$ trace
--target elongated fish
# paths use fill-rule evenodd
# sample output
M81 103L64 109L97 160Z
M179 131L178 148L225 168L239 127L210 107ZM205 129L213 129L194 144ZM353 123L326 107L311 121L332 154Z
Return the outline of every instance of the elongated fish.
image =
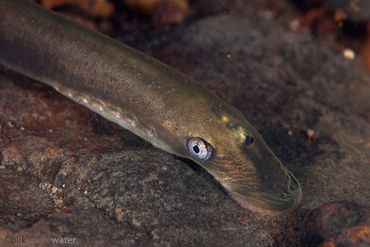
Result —
M264 213L274 214L292 209L301 201L301 188L299 182L282 164L265 143L260 135L240 112L179 72L156 60L134 49L97 32L85 29L31 2L23 0L0 0L0 63L22 74L51 86L60 93L134 133L161 149L173 154L191 159L207 170L230 194L235 200L248 209Z

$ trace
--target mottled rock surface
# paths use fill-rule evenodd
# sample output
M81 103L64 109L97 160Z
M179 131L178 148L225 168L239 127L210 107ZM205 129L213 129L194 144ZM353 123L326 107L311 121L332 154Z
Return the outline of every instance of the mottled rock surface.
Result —
M361 207L352 202L334 202L326 204L319 208L312 211L306 218L302 233L302 240L303 246L316 246L320 244L324 246L370 246L370 208Z
M370 20L370 2L367 0L290 0L295 3L304 10L306 10L313 7L322 6L328 11L333 12L338 11L342 11L349 20L356 22L365 22Z
M335 201L355 202L358 207L367 208L370 204L370 75L355 62L346 60L318 45L307 36L290 32L272 20L253 17L217 16L199 20L182 27L136 39L134 45L184 72L227 101L240 109L262 134L275 153L300 180L303 188L303 198L301 206L291 213L275 217L259 215L242 208L229 197L211 177L196 165L154 148L137 137L67 99L48 87L1 68L0 79L0 240L0 245L24 241L30 246L40 244L48 247L53 241L69 238L77 245L108 246L301 246L307 244L305 236L316 230L312 211ZM368 210L360 210L360 217L368 218ZM312 244L318 245L327 239L323 239Z

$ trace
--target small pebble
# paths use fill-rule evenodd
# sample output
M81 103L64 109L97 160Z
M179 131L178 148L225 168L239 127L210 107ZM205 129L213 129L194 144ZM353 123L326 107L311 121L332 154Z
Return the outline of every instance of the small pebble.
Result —
M55 194L57 191L58 190L57 187L52 187L51 192L53 194Z
M265 11L261 11L261 15L263 18L270 19L273 17L273 13L271 11L267 10Z
M299 19L294 19L289 22L289 27L292 31L296 31L298 30L300 26L300 22Z
M307 136L310 141L315 141L318 137L317 133L312 129L307 129L306 132Z
M344 51L343 49L343 54L344 58L345 58L349 60L353 60L355 57L355 52L353 50L349 49L345 49Z
M155 229L153 230L152 230L150 234L152 239L155 240L159 240L160 238L160 230L159 229Z
M141 226L141 222L139 221L140 220L134 217L132 220L132 225L137 228L139 228Z
M118 221L122 221L124 217L124 209L122 208L116 208L115 210L115 214L116 218Z

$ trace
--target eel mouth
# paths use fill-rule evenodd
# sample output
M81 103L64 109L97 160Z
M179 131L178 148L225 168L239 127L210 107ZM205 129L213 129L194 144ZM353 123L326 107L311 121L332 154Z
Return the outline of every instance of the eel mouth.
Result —
M271 191L265 191L263 190L256 192L243 191L239 189L237 192L230 191L231 196L240 204L245 207L253 211L258 212L265 214L276 215L288 212L292 210L301 202L302 192L300 184L295 176L291 172L287 171L288 180L286 193L271 193Z

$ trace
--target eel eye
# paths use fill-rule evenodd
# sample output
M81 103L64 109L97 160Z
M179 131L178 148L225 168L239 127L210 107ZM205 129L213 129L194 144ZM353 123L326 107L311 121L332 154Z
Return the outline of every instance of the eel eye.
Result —
M212 148L210 144L200 138L191 138L188 140L187 147L188 151L190 152L192 156L196 157L202 160L206 160L210 158L212 153Z
M251 147L254 143L255 142L255 138L254 137L250 135L246 135L245 138L245 140L244 141L247 147Z

